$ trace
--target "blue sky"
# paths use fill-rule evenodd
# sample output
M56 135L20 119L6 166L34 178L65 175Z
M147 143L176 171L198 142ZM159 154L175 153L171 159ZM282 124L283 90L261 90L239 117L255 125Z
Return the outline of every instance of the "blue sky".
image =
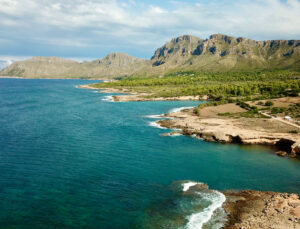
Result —
M243 36L258 40L271 39L300 39L300 0L184 0L60 0L0 0L0 61L18 60L33 56L58 56L79 59L91 59L100 58L111 52L125 52L134 56L145 58L150 58L156 49L172 38L185 34L190 34L206 39L210 34L219 33L235 36Z

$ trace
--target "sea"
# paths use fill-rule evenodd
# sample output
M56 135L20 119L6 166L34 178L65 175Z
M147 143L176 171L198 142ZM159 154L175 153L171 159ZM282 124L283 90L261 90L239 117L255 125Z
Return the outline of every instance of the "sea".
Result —
M219 229L226 221L226 215L222 207L226 198L221 191L251 189L295 193L300 194L300 160L277 157L269 147L232 144L210 143L196 138L179 135L171 136L162 136L173 131L161 127L154 122L160 119L159 115L189 107L197 106L202 101L112 102L111 94L99 93L95 90L82 89L77 86L101 81L55 79L0 79L0 228L27 229L78 228L99 229ZM208 189L201 188L204 184L210 185Z

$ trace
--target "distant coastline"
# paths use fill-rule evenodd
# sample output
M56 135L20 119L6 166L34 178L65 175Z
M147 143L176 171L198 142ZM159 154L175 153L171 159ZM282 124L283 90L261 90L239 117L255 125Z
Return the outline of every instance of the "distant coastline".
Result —
M137 92L129 91L125 89L106 88L100 89L97 87L93 86L93 84L88 84L90 85L79 85L78 88L89 89L99 90L99 93L120 93L124 95L116 95L112 96L114 102L128 102L149 101L198 101L209 100L209 96L201 96L203 97L195 96L186 96L166 97L151 97L151 94L145 93L141 93Z
M81 77L75 78L64 78L60 77L56 78L56 77L51 78L47 78L41 77L42 78L30 77L26 77L10 76L1 76L0 74L0 79L11 79L9 78L14 79L37 79L42 80L40 79L51 80L55 80L57 79L64 80L68 79L73 80L91 80L96 81L94 80L101 81L109 81L112 79L107 79L91 78L79 78Z

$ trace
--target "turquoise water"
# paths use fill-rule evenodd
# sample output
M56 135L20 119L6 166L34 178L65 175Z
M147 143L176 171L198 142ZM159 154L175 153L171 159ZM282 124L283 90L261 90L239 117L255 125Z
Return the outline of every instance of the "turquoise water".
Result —
M83 80L42 80L0 79L0 228L98 228L102 229L123 228L177 228L187 222L186 217L178 214L191 207L188 201L196 197L180 197L178 186L174 189L174 181L190 180L208 183L211 188L220 190L235 189L253 189L300 193L300 163L296 160L281 158L274 155L269 148L210 143L188 137L164 137L160 135L169 131L149 126L149 122L155 121L144 116L165 113L173 108L196 105L200 102L143 102L115 103L103 101L105 94L97 93L93 90L77 89L76 85L91 83ZM201 209L193 207L191 211L187 210L184 214L188 215Z

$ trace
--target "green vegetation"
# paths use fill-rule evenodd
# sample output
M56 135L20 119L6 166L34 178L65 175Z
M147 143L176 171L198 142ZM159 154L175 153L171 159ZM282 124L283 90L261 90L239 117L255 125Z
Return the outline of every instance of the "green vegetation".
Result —
M272 107L271 112L271 114L275 114L284 113L286 110L286 108L280 107Z
M300 92L300 77L298 72L284 71L265 71L267 72L225 73L209 73L179 72L161 77L145 78L128 78L115 82L103 83L96 85L100 88L123 88L125 87L134 91L150 93L154 97L168 97L189 95L198 96L208 95L214 100L219 97L219 100L226 99L231 97L262 96L265 98L283 97L289 94L294 94Z
M245 117L246 118L271 118L260 113L256 110L250 110L246 112L230 113L229 112L223 113L218 113L219 116L235 118Z
M224 113L220 113L217 115L222 116L237 118L243 117L248 118L271 118L263 114L261 114L256 106L251 106L248 104L242 101L238 101L236 104L240 106L242 108L247 110L246 112L230 113L228 112Z
M280 114L287 115L297 118L299 118L300 110L300 106L298 104L294 104L287 107L272 107L270 111L271 111L271 114Z
M125 88L133 92L144 92L148 94L148 97L165 97L188 96L199 96L199 100L204 96L208 96L211 102L199 105L198 109L208 106L215 106L228 103L235 103L248 110L246 116L261 116L256 106L251 107L244 101L252 101L261 100L291 96L297 96L300 91L300 73L293 71L276 70L272 71L242 72L220 73L206 73L208 72L199 73L191 71L189 72L179 72L157 77L145 78L131 77L114 82L108 82L94 85L99 88ZM256 105L263 105L267 108L272 106L274 102L268 101L264 105L261 101ZM195 113L199 112L196 108Z
M265 104L265 106L273 106L275 104L271 101L266 101Z
M262 106L265 104L261 101L260 101L256 104Z

